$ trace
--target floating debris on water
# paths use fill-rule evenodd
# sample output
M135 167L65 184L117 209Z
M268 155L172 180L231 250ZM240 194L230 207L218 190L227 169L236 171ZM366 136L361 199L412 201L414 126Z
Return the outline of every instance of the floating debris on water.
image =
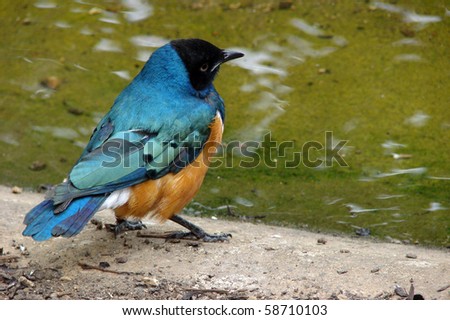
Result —
M381 173L374 175L374 178L381 178L399 175L406 174L410 174L417 175L424 174L427 170L427 168L423 167L417 167L419 168L401 169L392 169L391 172Z
M399 40L393 43L391 43L395 46L404 46L402 45L409 46L421 46L423 45L421 41L414 38L406 38Z
M10 133L6 133L4 134L0 134L0 141L11 145L18 146L19 144L18 140L11 134Z
M444 177L432 176L427 177L430 179L439 180L450 180L450 177Z
M135 22L144 20L153 14L153 7L145 0L122 0L123 5L128 8L128 10L123 12L125 19L130 22Z
M395 207L381 208L364 208L358 205L352 203L348 203L344 205L349 209L349 212L353 214L360 213L374 212L381 211L395 211L400 210L400 208L396 206Z
M93 50L96 51L118 52L122 52L123 51L119 43L115 41L109 39L105 39L103 38L95 45Z
M121 24L120 20L118 18L118 14L113 12L105 11L104 12L103 10L102 15L99 19L99 21L112 24Z
M241 197L238 196L234 198L235 202L246 207L253 207L254 205L255 204L251 201L242 197Z
M320 36L325 35L323 31L317 27L309 24L302 19L296 18L295 18L291 20L291 25L302 31L307 34L313 36Z
M88 11L89 16L90 15L95 15L103 13L103 10L102 9L97 7L94 7L92 8Z
M392 157L396 160L411 159L412 157L412 155L410 154L403 154L391 153Z
M110 72L112 73L123 79L128 80L132 79L131 78L131 77L128 71L122 70L118 71L114 71Z
M431 116L428 115L420 111L418 112L417 112L412 116L406 119L404 123L409 124L416 127L421 127L425 125Z
M381 200L383 200L395 198L400 198L406 196L404 195L400 195L402 194L396 195L381 194L377 196L376 199Z
M429 208L425 209L426 211L431 212L442 210L448 210L448 208L443 206L438 202L431 202Z
M407 145L399 143L389 140L385 141L387 142L382 143L382 147L390 151L399 148L403 148L407 147Z
M51 133L54 137L62 138L72 140L79 137L79 135L74 129L70 128L61 127L45 126L33 126L32 129L39 132L47 132Z
M149 58L151 55L153 51L147 50L138 50L137 54L135 58L137 60L142 62L146 62Z
M37 8L44 9L52 9L57 7L57 4L52 1L46 0L42 0L37 2L33 5Z
M79 32L80 32L80 34L89 36L94 34L94 32L88 27L85 26L81 28Z
M130 41L133 45L141 47L146 47L157 48L162 46L169 42L170 40L166 38L158 36L152 35L137 35L130 38Z
M401 54L394 57L395 62L396 61L412 61L416 62L423 61L421 56L417 54Z
M248 70L257 75L266 74L273 74L285 77L287 75L287 71L283 69L267 65L266 64L270 64L276 60L273 56L267 53L263 52L254 51L246 48L233 48L230 50L235 50L241 52L245 54L245 56L239 59L231 61L230 64L238 66L244 69Z
M442 20L439 16L421 15L396 5L376 1L371 4L376 8L382 9L389 12L396 13L403 15L403 21L409 23L416 23L424 25L430 23L440 22Z
M67 29L73 27L70 24L64 21L58 21L54 23L55 26L62 29Z
M332 199L327 199L325 200L325 204L329 205L333 205L343 200L343 198L336 198Z

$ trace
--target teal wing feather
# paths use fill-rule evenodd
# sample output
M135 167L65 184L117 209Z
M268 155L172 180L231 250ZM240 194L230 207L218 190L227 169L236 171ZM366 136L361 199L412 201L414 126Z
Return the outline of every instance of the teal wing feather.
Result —
M63 204L68 201L61 209L67 207L71 200L82 196L108 193L151 179L157 179L170 172L176 173L194 160L201 151L209 136L209 128L205 130L195 130L184 137L177 135L168 141L163 141L158 138L158 134L141 131L133 131L119 132L112 135L99 147L84 155L73 168L67 181L57 186L51 198L55 204Z

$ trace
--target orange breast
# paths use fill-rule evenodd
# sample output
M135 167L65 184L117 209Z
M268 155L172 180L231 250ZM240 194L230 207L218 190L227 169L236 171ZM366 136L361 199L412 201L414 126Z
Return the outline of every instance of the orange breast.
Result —
M209 166L212 157L217 151L217 147L222 141L223 122L218 114L210 126L211 132L210 136L203 150L195 160L176 174L170 173L156 180L150 180L131 187L130 197L127 203L115 209L116 218L124 219L131 217L141 218L149 214L157 217L163 220L168 219L182 210L185 205L193 198L200 188Z

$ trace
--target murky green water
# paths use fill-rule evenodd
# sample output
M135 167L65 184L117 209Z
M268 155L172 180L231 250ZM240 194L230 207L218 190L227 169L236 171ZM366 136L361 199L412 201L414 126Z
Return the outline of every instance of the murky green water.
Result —
M170 39L182 37L201 37L223 47L234 47L246 52L246 58L223 68L216 84L227 105L226 143L261 141L268 131L275 142L292 141L285 153L272 151L269 158L269 144L257 152L267 161L254 168L239 168L239 160L250 160L237 153L225 156L226 164L210 171L201 192L190 206L189 211L228 216L225 206L229 205L237 216L265 216L259 220L271 223L307 227L317 230L353 233L360 228L367 228L373 236L441 246L450 245L450 92L449 88L450 52L450 17L445 1L295 1L292 7L280 8L279 1L160 1L141 0L89 1L23 0L0 2L0 116L0 144L2 151L0 183L35 188L40 184L58 183L63 178L79 155L97 121L110 107L115 97L141 68L152 51ZM313 168L291 161L307 141L316 141L324 146L326 131L332 132L334 146L344 139L348 141L340 154L349 166L321 166ZM315 148L309 155L311 161L324 159L326 152Z

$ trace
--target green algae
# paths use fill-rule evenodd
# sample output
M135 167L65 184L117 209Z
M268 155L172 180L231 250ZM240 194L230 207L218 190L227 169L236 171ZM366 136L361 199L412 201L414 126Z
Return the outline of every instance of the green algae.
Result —
M34 7L35 1L0 3L0 42L2 75L0 79L0 143L2 151L0 183L35 188L41 184L55 184L63 179L81 152L80 146L87 141L98 117L105 113L127 82L110 72L124 69L133 77L144 64L134 58L140 50L129 41L132 36L150 34L169 39L181 37L201 37L223 47L239 47L265 53L268 44L279 46L284 51L272 53L274 60L266 62L267 66L286 70L287 76L272 74L257 75L237 67L223 66L215 85L225 100L227 109L225 143L254 138L254 128L276 109L252 107L262 91L276 94L283 110L261 132L270 132L276 141L294 141L295 148L288 150L288 158L307 141L324 142L324 131L332 131L335 138L348 141L344 159L350 166L318 169L299 166L289 169L284 168L284 158L278 157L277 168L269 168L263 164L253 168L238 167L239 159L228 154L226 160L234 159L232 169L225 166L212 169L195 201L212 208L228 205L238 214L248 216L265 216L261 221L325 231L352 233L359 227L369 228L372 235L439 246L449 246L449 210L427 210L432 202L440 203L442 207L450 207L450 180L429 177L449 177L450 160L449 63L449 22L443 1L395 1L395 5L425 15L440 16L442 21L421 26L404 20L401 14L381 9L366 1L295 1L292 8L280 11L277 1L211 1L205 2L153 1L154 14L145 20L134 23L109 24L99 21L99 15L86 13L92 6L61 0L55 9L42 9ZM306 39L316 51L333 46L334 52L320 56L291 57L299 54L299 39ZM77 133L76 137L56 137L49 132L36 131L32 128L45 126L71 128ZM103 38L112 39L121 45L122 52L93 51L93 47ZM322 32L322 37L307 34L289 23L294 18L302 19ZM57 90L36 94L42 80L55 75L62 81ZM381 146L388 140L406 146L391 151L412 156L402 160L395 160L387 149ZM379 176L393 169L426 168L425 173ZM120 2L93 1L98 8L121 12ZM407 121L416 114L429 115L428 120L416 126ZM44 170L32 171L28 168L36 159L47 164ZM350 204L379 210L359 213L350 212ZM414 39L419 45L393 45L403 38ZM420 61L407 61L397 58L406 54L415 55ZM71 28L55 27L55 21L65 21ZM227 209L201 212L226 215ZM240 205L237 197L246 199L251 205ZM241 86L254 86L255 90L241 91ZM82 28L92 31L92 35L79 34ZM400 195L389 199L380 199L380 195ZM267 85L255 82L263 78L271 83ZM291 90L277 92L280 84ZM73 13L74 8L83 9L83 13ZM319 150L312 157L324 156ZM189 209L197 210L194 202ZM49 98L41 97L48 92Z

